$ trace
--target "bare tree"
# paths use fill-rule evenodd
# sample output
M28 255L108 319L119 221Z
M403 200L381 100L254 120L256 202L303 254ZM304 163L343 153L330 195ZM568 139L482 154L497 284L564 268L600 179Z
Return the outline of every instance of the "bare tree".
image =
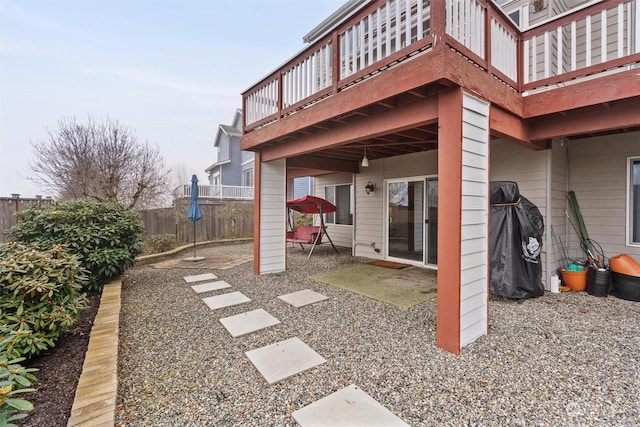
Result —
M56 193L63 199L90 198L100 201L115 201L132 208L152 207L167 195L170 172L157 148L151 148L147 142L140 143L132 130L108 118L100 122L89 117L87 123L78 123L75 118L64 118L58 121L57 130L48 130L46 140L32 143L35 155L34 161L30 163L30 167L37 177L32 179L42 186Z

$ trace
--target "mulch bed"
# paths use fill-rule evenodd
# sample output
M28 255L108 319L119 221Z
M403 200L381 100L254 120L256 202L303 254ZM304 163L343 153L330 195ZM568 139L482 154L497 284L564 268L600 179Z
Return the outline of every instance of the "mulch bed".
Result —
M33 384L37 392L24 394L23 397L33 403L35 407L19 425L32 427L51 426L66 426L74 400L76 388L80 377L94 319L99 307L100 293L91 293L87 295L91 304L80 315L75 325L59 339L55 347L30 360L23 362L25 366L40 369L34 373L38 380Z

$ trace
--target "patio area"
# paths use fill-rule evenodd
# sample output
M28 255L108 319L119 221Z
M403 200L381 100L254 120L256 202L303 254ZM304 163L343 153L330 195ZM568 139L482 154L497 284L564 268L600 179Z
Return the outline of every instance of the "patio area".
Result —
M251 243L198 249L198 256L239 260L234 265L202 264L202 268L182 268L178 265L142 266L130 269L122 279L116 424L124 426L153 425L297 425L292 414L339 391L356 387L408 425L638 425L640 412L633 399L640 394L640 380L636 372L640 359L640 304L611 297L597 298L584 292L551 294L519 304L505 299L490 299L490 333L455 356L435 347L436 299L430 299L406 309L312 279L316 275L368 263L367 259L335 254L330 246L318 247L309 261L300 247L288 249L288 270L281 274L253 276L251 261L245 259L253 250ZM270 384L247 356L260 349L296 338L314 351L324 362ZM232 335L224 324L247 312L264 317L263 310L278 321L258 330ZM279 297L308 289L327 298L297 307ZM237 292L249 299L237 304L213 308L203 300ZM185 277L209 273L231 287L199 286L206 282L186 283Z

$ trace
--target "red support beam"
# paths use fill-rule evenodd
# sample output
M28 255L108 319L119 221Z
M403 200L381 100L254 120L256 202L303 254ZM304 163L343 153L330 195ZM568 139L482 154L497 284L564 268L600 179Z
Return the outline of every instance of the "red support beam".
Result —
M436 122L438 112L438 104L436 98L432 97L378 114L374 117L366 118L346 124L336 128L328 129L323 132L302 137L301 138L262 149L262 161L270 161L282 158L287 158L353 142L423 125Z
M550 118L543 117L530 120L531 128L531 139L536 140L547 140L556 137L593 134L621 129L632 129L640 127L640 97L637 97L600 106L599 108L572 112L561 118L556 117Z
M591 80L573 84L524 97L524 118L530 118L553 113L564 113L573 114L572 110L582 107L631 98L640 97L640 70L636 69L630 70Z
M461 267L462 181L462 92L459 87L441 91L439 98L438 173L438 183L439 205L448 207L438 211L438 255L437 318L436 343L438 347L455 354L460 354L460 324Z

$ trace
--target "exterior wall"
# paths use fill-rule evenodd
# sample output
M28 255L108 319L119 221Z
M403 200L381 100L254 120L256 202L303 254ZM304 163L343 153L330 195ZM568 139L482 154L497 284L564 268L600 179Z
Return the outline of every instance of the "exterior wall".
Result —
M493 140L491 144L491 160L490 177L491 181L513 181L517 183L521 194L537 206L545 220L545 231L541 256L541 260L543 268L542 277L543 284L548 288L547 251L551 248L552 243L548 221L548 212L547 208L548 198L547 184L548 174L548 150L536 151L520 145L501 140Z
M622 253L631 254L635 259L640 260L640 247L626 246L626 239L627 161L627 157L640 155L640 132L570 141L568 142L569 152L570 189L575 192L589 237L601 245L607 258ZM569 224L570 245L573 249L579 247L577 236Z
M293 186L293 192L292 194L293 198L298 198L302 197L306 195L314 195L315 189L315 183L313 177L300 177L294 179L292 184Z
M245 164L248 162L252 162L254 159L255 155L253 152L249 151L242 151L241 154L241 161L244 165ZM237 141L238 147L239 145L239 141Z
M282 159L274 161L262 163L260 169L261 173L260 182L260 238L259 257L260 261L259 274L280 272L286 270L286 260L285 256L286 242L286 160Z
M566 196L568 189L568 181L569 177L568 164L568 153L566 143L556 140L552 141L552 149L547 151L550 164L549 173L550 190L547 204L550 208L545 219L545 234L546 258L547 262L546 267L547 273L546 289L550 291L550 276L554 274L559 274L558 269L565 267L562 260L560 244L566 248L568 235L567 232L567 220L565 214L567 207L567 201ZM557 241L554 242L551 226L557 237Z
M462 198L460 300L460 346L464 347L487 333L488 319L488 238L489 202L488 198L489 184L489 103L465 93L463 97L462 168Z
M386 242L384 233L385 217L384 212L386 192L386 179L431 175L437 175L437 150L430 151L378 160L370 160L369 168L361 168L361 173L355 175L355 209L356 217L354 239L354 255L375 258L382 258L386 252ZM367 195L364 188L370 180L375 186L375 191ZM379 248L380 252L374 250Z
M353 237L353 225L331 224L327 224L327 231L333 242L336 246L347 247L352 247ZM315 180L316 182L315 192L318 197L325 198L325 186L332 185L349 184L353 182L353 177L351 174L343 173L321 176ZM314 218L315 221L319 224L318 219ZM354 213L354 223L355 221L355 215Z
M230 155L228 163L221 165L221 185L225 185L242 186L242 168L241 159L242 157L240 149L240 142L238 137L230 137L225 135L222 139L221 146L227 146Z
M231 143L229 138L221 129L218 131L220 136L218 146L218 155L217 162L219 163L231 160L231 153L230 149Z

